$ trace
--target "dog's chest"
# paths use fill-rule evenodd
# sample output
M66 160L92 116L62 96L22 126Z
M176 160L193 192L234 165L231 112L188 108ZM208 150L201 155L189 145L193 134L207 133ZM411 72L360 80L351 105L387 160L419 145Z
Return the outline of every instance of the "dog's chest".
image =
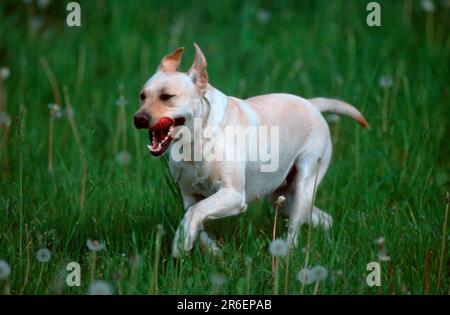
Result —
M172 160L171 165L171 171L174 178L178 183L181 187L183 191L196 194L202 195L206 197L213 194L216 190L215 184L211 178L211 173L208 167L204 163L198 162L185 162L187 161L173 162Z

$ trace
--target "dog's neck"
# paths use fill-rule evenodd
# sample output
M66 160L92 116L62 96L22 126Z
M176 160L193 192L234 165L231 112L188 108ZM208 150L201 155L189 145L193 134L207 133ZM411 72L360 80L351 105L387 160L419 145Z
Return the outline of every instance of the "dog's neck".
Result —
M227 96L212 86L208 84L207 89L205 93L200 100L200 106L199 110L194 117L201 118L202 124L201 128L195 128L193 124L189 127L194 137L190 139L190 143L185 145L191 145L191 152L195 152L198 148L194 147L200 143L205 144L205 141L209 142L215 140L217 132L219 131L223 122L228 101ZM204 138L204 129L209 127L208 138ZM193 161L187 161L188 164L197 164ZM180 165L184 163L179 162L174 164Z
M213 130L219 127L224 117L228 101L226 95L221 92L209 84L208 85L207 89L201 100L202 110L201 115L203 124L203 128L209 127Z
M205 94L201 100L202 104L202 118L204 126L202 127L218 128L223 121L225 114L225 110L227 106L228 101L227 96L211 85L209 83L205 93Z

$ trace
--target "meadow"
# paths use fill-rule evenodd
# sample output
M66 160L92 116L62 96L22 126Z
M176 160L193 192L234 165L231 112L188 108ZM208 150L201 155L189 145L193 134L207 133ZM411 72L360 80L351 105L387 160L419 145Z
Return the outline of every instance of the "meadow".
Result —
M99 291L117 294L367 294L450 294L450 265L448 219L448 190L450 181L449 104L449 1L428 1L380 1L382 26L369 28L366 23L366 0L276 1L80 1L82 27L66 26L66 1L0 1L0 294L84 294ZM171 242L183 212L179 191L166 169L167 158L155 159L147 152L148 133L135 130L131 120L139 105L138 93L146 80L153 74L162 57L181 45L186 48L181 69L188 70L194 55L193 42L199 43L207 59L210 84L227 94L242 98L272 92L285 92L307 97L323 96L343 99L359 108L372 126L366 131L349 119L328 115L334 150L330 169L316 192L316 205L333 215L334 226L329 230L302 228L299 248L278 259L278 286L272 268L271 244L275 207L264 200L251 204L245 214L207 223L206 228L222 247L222 254L215 257L196 248L178 260L170 256ZM308 255L307 267L322 266L328 271L325 280L303 285L297 274L303 269ZM381 287L369 287L366 283L368 262L381 263ZM67 264L75 261L81 266L81 286L66 286ZM286 221L278 216L277 237L286 237Z

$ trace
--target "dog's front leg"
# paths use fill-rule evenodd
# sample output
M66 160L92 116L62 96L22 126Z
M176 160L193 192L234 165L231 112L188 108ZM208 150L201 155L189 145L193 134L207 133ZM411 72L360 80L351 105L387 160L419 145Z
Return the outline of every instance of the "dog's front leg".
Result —
M225 188L225 187L218 190L216 193L192 206L187 210L184 217L177 230L173 244L173 256L175 257L179 256L179 251L181 247L185 252L191 250L194 242L205 220L216 219L239 214L246 210L245 193L234 188ZM180 236L182 235L184 243L180 244Z
M215 255L219 253L220 251L214 240L210 238L210 237L204 229L203 222L199 228L199 238L200 246L204 249ZM187 192L180 186L182 195L184 208L185 211L195 204L202 200L200 196Z

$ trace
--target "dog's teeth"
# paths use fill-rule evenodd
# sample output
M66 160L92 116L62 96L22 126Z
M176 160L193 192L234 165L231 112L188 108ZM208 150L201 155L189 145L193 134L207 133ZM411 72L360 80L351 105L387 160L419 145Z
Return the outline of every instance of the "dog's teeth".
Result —
M152 149L150 145L147 145L148 148L151 153Z

